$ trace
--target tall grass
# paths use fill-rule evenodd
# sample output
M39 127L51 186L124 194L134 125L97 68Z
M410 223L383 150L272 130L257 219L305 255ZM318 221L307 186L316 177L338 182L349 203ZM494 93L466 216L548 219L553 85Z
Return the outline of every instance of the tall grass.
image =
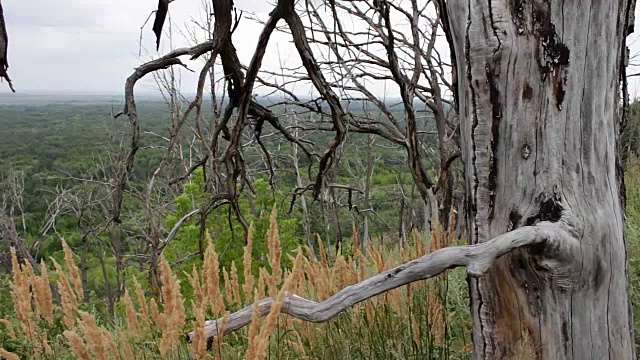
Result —
M160 299L149 298L135 278L131 280L132 287L124 291L116 318L101 318L91 303L86 303L77 265L69 247L63 242L64 262L60 264L53 259L34 270L28 262L21 263L12 249L11 254L12 274L5 288L11 291L0 290L0 299L9 295L13 304L11 311L3 310L5 318L0 320L0 359L258 359L470 359L471 343L466 276L463 269L450 271L430 280L413 283L359 304L326 323L313 324L297 320L280 313L285 290L320 302L343 288L401 263L442 247L456 245L453 228L444 230L436 227L427 242L417 233L412 234L409 244L361 249L357 234L332 261L319 240L320 257L313 259L303 247L291 254L281 254L275 210L271 215L268 233L268 266L252 270L253 236L249 237L239 269L233 261L230 269L220 268L213 240L209 238L203 266L186 275L188 283L181 284L166 259L161 258L160 271L163 285ZM630 159L626 176L630 295L632 300L637 347L640 341L640 160ZM250 326L224 337L220 334L210 343L204 336L205 319L224 318L226 314L253 303L269 294L277 300L265 319L255 316ZM288 256L293 268L282 269L282 256ZM196 332L190 344L185 341L185 332ZM191 294L189 299L183 298L183 293Z
M149 298L136 280L124 293L116 318L99 319L91 304L83 301L84 294L71 250L64 244L65 260L63 266L52 260L52 271L43 263L37 275L28 263L20 263L12 251L11 295L15 311L0 323L0 358L88 359L319 359L466 359L470 357L471 342L466 280L464 271L450 271L428 281L421 281L396 289L353 307L327 323L317 324L306 323L280 313L286 290L316 301L324 300L342 288L440 247L457 244L452 229L436 229L427 243L417 232L405 246L360 248L357 236L331 261L322 247L318 260L308 256L306 249L300 248L291 254L282 254L274 209L271 215L268 233L268 266L252 271L252 237L245 247L241 268L220 269L213 241L209 238L202 268L187 274L188 283L181 284L165 258L160 259L160 273L163 286L159 299ZM250 326L223 337L220 333L209 343L204 335L205 319L222 318L223 326L228 313L254 303L254 317ZM257 300L270 295L276 300L268 315L262 319L257 316ZM196 331L191 343L186 343L185 332ZM283 255L289 258L292 268L282 268ZM189 299L182 298L186 288L191 295Z
M448 271L431 280L417 282L391 291L357 305L328 322L319 324L303 322L280 313L286 290L316 301L324 300L342 288L441 247L457 245L453 228L443 229L436 227L427 242L419 233L413 233L408 244L362 248L356 234L337 256L328 256L320 240L318 245L320 256L314 260L303 247L290 254L283 254L280 245L275 211L272 211L267 238L267 266L252 270L253 236L249 237L239 269L233 261L230 269L220 268L213 240L209 238L203 266L186 275L188 282L181 284L165 258L160 259L160 273L163 285L159 300L149 297L135 278L130 282L133 286L124 292L115 318L106 318L87 302L71 249L63 241L64 263L58 263L53 259L34 270L28 262L21 263L12 249L11 254L12 274L7 283L13 307L0 322L0 359L263 359L467 359L471 357L471 323L468 307L466 275L463 269ZM632 300L636 333L636 344L640 344L640 212L640 161L632 159L628 166L626 180L630 293ZM210 342L205 336L206 319L222 319L223 327L228 313L254 303L254 319L248 327L222 337L220 333ZM258 319L256 301L270 295L276 300L267 317ZM282 268L283 256L288 258L291 268ZM195 332L191 343L187 343L185 333ZM0 289L0 299L8 295Z

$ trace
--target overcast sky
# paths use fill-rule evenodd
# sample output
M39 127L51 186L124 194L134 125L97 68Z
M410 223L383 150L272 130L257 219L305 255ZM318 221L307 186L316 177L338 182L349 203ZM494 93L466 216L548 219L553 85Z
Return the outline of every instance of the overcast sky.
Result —
M39 0L2 0L9 36L9 73L17 90L22 92L53 91L104 93L119 93L123 91L124 82L135 67L145 61L157 56L154 35L151 29L153 18L143 31L143 46L142 57L138 57L140 28L150 13L157 5L157 0L65 0L61 1ZM171 17L175 24L186 24L192 19L201 19L201 0L176 0L171 7ZM239 53L242 59L253 49L261 26L245 19L235 36ZM272 9L265 0L235 0L238 8L255 12L259 16L263 17ZM176 33L174 41L179 45L188 43L184 37ZM163 41L160 54L169 49L169 41ZM152 83L148 80L139 91L149 90ZM0 85L0 91L6 91L8 87ZM188 75L183 81L189 83L191 79ZM197 70L199 64L191 64Z
M102 93L110 94L121 93L126 79L137 65L158 55L155 50L155 40L151 28L152 19L143 31L142 56L138 56L140 27L157 4L157 0L65 0L61 1L41 0L2 0L9 36L9 73L18 91L23 93L44 92ZM245 18L234 35L234 41L241 60L248 64L262 26ZM285 36L276 34L271 43L264 62L265 67L276 68L279 61L297 61L297 55L292 52L292 47ZM201 0L176 0L171 6L171 17L174 23L183 27L192 20L201 19ZM267 0L234 0L239 9L254 13L264 20L272 7ZM196 75L182 71L181 80L184 89L195 89ZM630 40L631 54L640 52L640 34L634 34ZM630 83L631 95L640 95L640 77L634 77ZM137 92L148 92L154 90L155 84L149 79L137 87ZM187 44L186 39L175 31L174 45ZM161 44L160 54L168 51L171 45L164 39ZM201 63L186 63L198 71ZM0 84L0 92L8 92L7 84ZM640 72L638 68L631 69L629 73ZM636 11L636 18L640 18L640 12Z

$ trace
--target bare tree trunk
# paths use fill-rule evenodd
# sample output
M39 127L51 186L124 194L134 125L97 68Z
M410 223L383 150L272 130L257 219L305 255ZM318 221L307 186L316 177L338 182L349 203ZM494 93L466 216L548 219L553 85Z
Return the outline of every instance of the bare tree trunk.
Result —
M105 256L106 256L103 250L102 253L98 258L100 262L106 293L106 300L109 312L109 314L114 315L115 313L115 306L116 300L112 288L105 262Z
M159 266L159 262L160 258L156 249L152 248L149 261L149 284L154 297L158 298L159 300L161 288L162 285L160 281Z
M425 230L425 243L428 249L431 245L431 232L433 229L434 224L438 224L440 222L441 214L436 196L430 188L427 194L429 202L425 202L424 222Z
M456 207L457 213L456 219L457 218L455 234L456 239L468 239L468 228L465 220L466 218L466 199L464 195L458 200Z
M367 144L367 156L366 171L364 188L363 203L364 207L363 218L363 237L362 244L365 249L370 245L369 224L369 213L372 209L371 208L370 200L371 186L371 181L373 173L374 165L372 150L373 144L375 141L375 135L369 133Z
M84 291L84 300L85 302L89 300L88 273L88 261L89 239L89 233L85 231L82 238L82 250L80 260L81 283L83 288L88 291Z
M124 280L123 276L124 266L124 256L122 238L122 232L119 226L113 226L111 229L111 244L113 251L116 263L115 276L116 274L116 287L113 296L116 303L124 291Z
M563 263L548 260L559 252L557 247L539 246L517 250L500 258L483 277L470 280L475 359L535 358L545 359L635 359L627 278L623 186L616 145L618 134L620 68L624 66L625 38L633 26L634 1L568 1L554 0L473 2L450 0L446 2L445 26L450 28L458 93L462 149L465 165L470 239L472 243L482 243L514 229L543 222L558 224L571 235L562 244L578 244L573 250L562 255Z
M206 224L207 214L206 212L202 212L199 217L200 217L199 235L198 240L198 248L199 256L202 261L204 261L205 254L206 248Z
M335 192L333 188L328 189L329 208L330 214L333 225L333 235L335 242L336 255L341 251L342 243L342 236L339 216L338 215L338 207L335 196Z
M429 241L431 234L431 224L430 219L431 215L430 204L431 203L425 202L423 204L423 227L424 235L423 233L424 239L425 241Z
M308 209L306 199L303 192L300 196L300 203L302 210L304 218L304 226L305 234L310 253L313 259L316 259L316 255L311 232L311 227ZM294 143L292 146L292 152L293 164L295 169L296 179L296 186L299 188L303 188L302 178L300 173L298 157L298 144ZM295 130L294 136L297 138L299 133ZM297 117L294 123L297 127Z
M403 247L406 242L406 231L405 218L404 214L405 214L406 203L408 199L404 192L403 182L400 177L396 174L396 180L400 195L399 217L398 230L398 241ZM426 194L432 194L431 189L427 189Z

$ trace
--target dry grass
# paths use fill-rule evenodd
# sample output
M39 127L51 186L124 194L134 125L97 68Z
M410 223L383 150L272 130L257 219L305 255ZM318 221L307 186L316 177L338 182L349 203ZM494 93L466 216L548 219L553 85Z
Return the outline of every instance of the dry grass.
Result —
M62 238L62 244L64 255L65 263L66 265L78 299L84 299L84 292L83 287L81 282L79 270L74 261L72 253L66 242Z
M165 258L161 256L160 267L160 276L162 283L162 295L163 311L158 313L156 317L156 324L161 335L159 349L161 355L165 356L171 351L177 351L179 348L186 317L184 303L180 290L179 282L171 270L169 264Z
M16 335L13 326L9 320L5 319L0 319L0 324L2 324L5 328L5 334L8 335L9 338L13 340L16 339Z
M403 358L417 356L428 359L463 358L468 354L460 349L467 347L469 341L453 331L452 321L461 322L454 326L463 327L465 319L454 318L447 295L450 291L446 273L435 281L415 283L365 302L326 324L309 324L280 314L286 290L314 300L324 300L341 289L410 259L423 255L427 247L419 234L412 234L412 243L396 250L373 247L362 251L356 231L352 240L349 257L338 253L331 262L319 240L318 245L320 255L317 260L304 255L304 248L287 255L293 265L289 270L282 267L282 253L274 208L271 214L267 242L267 268L252 269L253 235L245 246L241 271L232 263L230 269L221 269L213 243L208 235L203 265L200 271L195 267L186 276L193 291L192 298L184 302L179 281L165 258L160 258L159 269L162 286L160 299L146 298L142 287L134 278L132 293L126 288L121 299L121 320L100 324L88 309L82 308L84 294L78 270L69 247L63 243L66 272L53 258L50 262L55 270L51 273L43 263L37 276L28 264L21 264L12 251L13 275L11 289L16 321L22 326L16 332L10 319L0 320L10 339L20 339L19 353L34 358L125 359L140 358L198 359L333 358ZM247 328L224 338L221 333L208 345L204 333L205 319L222 317L228 309L246 305L254 303L254 319ZM454 244L453 229L434 231L430 244L430 251ZM268 295L274 297L275 302L267 316L261 319L257 315L257 301ZM49 285L55 278L60 301L54 301ZM185 344L184 333L195 329L195 336L191 344ZM10 359L13 354L0 349L0 355ZM239 273L243 273L244 283L240 284Z
M0 348L0 357L2 357L6 359L7 360L20 360L19 356L14 353L9 352L2 348Z

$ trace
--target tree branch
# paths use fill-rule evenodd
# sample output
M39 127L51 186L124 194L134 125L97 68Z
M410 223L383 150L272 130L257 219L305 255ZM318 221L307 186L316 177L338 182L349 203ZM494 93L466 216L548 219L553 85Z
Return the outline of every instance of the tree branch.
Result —
M123 164L117 172L113 194L113 199L112 220L116 223L121 223L120 217L123 194L127 180L133 168L135 156L139 148L140 132L137 112L134 94L135 83L149 73L163 69L166 69L174 65L180 65L185 66L177 56L174 51L160 58L148 62L135 69L132 75L129 76L125 85L125 101L124 110L115 116L116 117L127 113L132 131L131 136L131 142Z
M446 270L462 266L466 267L469 275L473 277L480 277L491 267L498 258L514 250L528 246L536 245L542 247L541 268L556 269L571 260L571 256L579 247L577 240L569 230L570 226L563 222L541 222L534 226L526 226L501 235L489 241L478 244L443 248L376 275L359 283L349 286L322 302L315 302L291 293L286 293L281 312L309 322L326 322L351 306L380 294L416 281L432 278ZM227 334L248 325L252 320L252 304L227 316L223 333ZM218 333L218 324L223 323L222 319L206 321L205 332L207 340ZM268 314L274 301L270 296L258 302L260 318ZM187 335L188 342L194 337L194 331Z
M294 44L297 50L303 65L306 70L313 85L327 103L331 111L331 116L335 134L334 138L320 160L314 191L314 199L318 199L322 185L322 178L326 171L330 169L335 169L339 160L339 153L338 148L344 142L347 130L345 120L345 112L338 97L329 84L320 69L309 44L303 23L299 15L294 11L294 0L283 0L279 5L279 9L282 13L282 16L287 23L292 35Z
M2 5L0 2L0 80L5 79L9 86L12 91L15 92L12 82L7 72L8 67L9 67L7 58L8 46L8 38L5 23Z

